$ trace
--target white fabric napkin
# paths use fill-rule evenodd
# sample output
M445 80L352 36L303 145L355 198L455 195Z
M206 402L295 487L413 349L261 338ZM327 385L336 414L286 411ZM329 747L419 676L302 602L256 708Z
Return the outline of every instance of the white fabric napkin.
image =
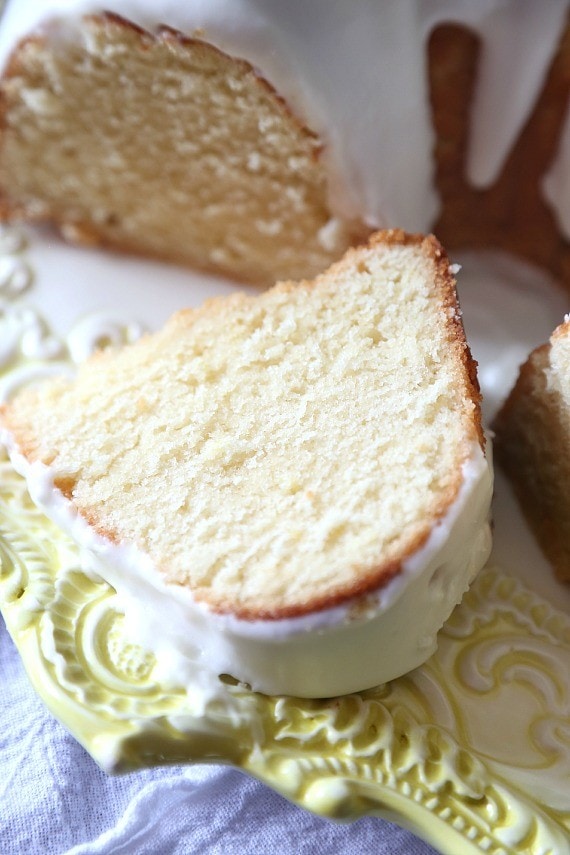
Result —
M238 855L271 855L356 855L437 855L436 851L408 832L382 820L368 817L346 825L319 818L293 805L262 784L234 769L222 766L193 765L149 770L112 778L103 773L81 747L51 715L30 686L13 643L0 616L0 852L4 855L103 855Z

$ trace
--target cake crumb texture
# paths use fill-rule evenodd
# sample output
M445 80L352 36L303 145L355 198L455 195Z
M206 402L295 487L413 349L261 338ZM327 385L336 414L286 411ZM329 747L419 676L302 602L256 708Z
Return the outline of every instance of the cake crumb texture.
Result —
M212 45L164 27L153 35L111 13L87 17L73 37L65 32L27 37L14 54L2 82L0 153L1 216L5 218L55 222L68 240L89 245L101 243L262 284L316 274L339 257L350 244L369 233L369 228L332 217L329 207L327 178L321 159L321 140L300 122L261 74L245 61L228 55Z
M149 556L169 581L186 586L213 610L249 618L269 619L308 613L376 589L401 571L402 562L423 544L459 494L463 467L477 444L483 446L475 365L467 347L448 258L436 239L390 231L379 233L311 282L282 283L255 298L238 293L206 302L200 309L180 311L160 331L118 351L102 351L81 366L75 381L55 380L21 393L1 411L1 420L30 462L41 461L52 468L56 484L98 532L118 543L134 543Z

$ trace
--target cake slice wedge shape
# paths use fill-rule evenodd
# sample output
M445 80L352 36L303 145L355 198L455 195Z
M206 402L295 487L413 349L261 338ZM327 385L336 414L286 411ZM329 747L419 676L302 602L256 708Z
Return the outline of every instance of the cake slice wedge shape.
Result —
M475 365L466 342L450 262L436 239L392 230L378 233L314 280L282 283L256 297L236 293L175 314L161 330L119 350L102 351L81 365L74 379L56 379L21 392L0 411L2 438L38 505L80 544L85 561L120 592L135 638L172 662L172 679L188 685L225 673L265 693L322 697L362 690L399 676L422 663L436 649L436 634L489 555L492 468L485 449Z

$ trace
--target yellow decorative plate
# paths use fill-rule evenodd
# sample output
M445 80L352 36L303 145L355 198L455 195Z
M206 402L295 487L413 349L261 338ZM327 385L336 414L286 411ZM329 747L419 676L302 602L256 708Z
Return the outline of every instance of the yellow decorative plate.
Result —
M105 770L122 771L165 763L213 760L237 765L305 808L325 816L348 819L374 813L406 826L448 855L460 853L570 853L570 590L555 582L518 514L505 483L498 478L495 548L492 559L441 632L437 654L410 675L360 695L317 701L261 696L228 684L231 705L214 702L200 711L191 692L161 687L153 658L131 642L124 627L120 602L111 587L81 572L78 550L31 503L22 479L14 473L5 457L0 457L0 607L34 686L50 708ZM47 234L35 233L29 242L17 231L0 234L0 395L7 396L22 384L69 367L98 346L133 339L142 325L157 326L175 309L232 288L228 283L166 267L63 246ZM502 258L466 258L460 289L469 337L481 365L481 378L489 414L511 383L518 362L532 346L545 339L564 314L565 299L546 282Z

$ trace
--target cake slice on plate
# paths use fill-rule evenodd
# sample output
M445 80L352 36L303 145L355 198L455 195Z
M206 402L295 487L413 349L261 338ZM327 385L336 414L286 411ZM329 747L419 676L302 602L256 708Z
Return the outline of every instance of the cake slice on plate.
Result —
M570 582L570 465L568 461L570 446L570 321L566 320L553 333L549 342L535 349L521 368L517 381L505 403L495 419L497 458L511 480L523 511L538 540L543 551L552 564L559 580Z
M378 234L311 282L282 283L257 298L236 294L175 315L161 331L121 350L103 352L84 363L73 381L59 379L22 392L0 412L4 438L36 501L86 548L96 569L123 594L145 644L170 646L180 660L229 674L261 691L319 697L363 689L400 675L424 661L435 649L437 632L488 556L492 477L485 450L475 365L466 342L449 261L436 239L390 231Z

